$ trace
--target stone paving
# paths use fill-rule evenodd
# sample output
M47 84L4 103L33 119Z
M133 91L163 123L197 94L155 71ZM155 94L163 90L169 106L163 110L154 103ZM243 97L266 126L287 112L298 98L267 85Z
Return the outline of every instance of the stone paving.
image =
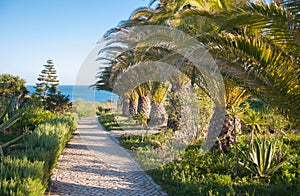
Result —
M83 195L91 196L98 195L118 195L123 196L130 195L143 195L147 196L154 195L167 195L166 193L162 192L159 185L155 184L151 178L146 173L140 169L139 165L134 161L127 151L118 145L109 135L109 133L104 131L102 127L98 122L97 117L81 118L74 137L70 141L60 157L58 161L58 164L51 178L52 182L49 191L49 195L72 195L76 196Z

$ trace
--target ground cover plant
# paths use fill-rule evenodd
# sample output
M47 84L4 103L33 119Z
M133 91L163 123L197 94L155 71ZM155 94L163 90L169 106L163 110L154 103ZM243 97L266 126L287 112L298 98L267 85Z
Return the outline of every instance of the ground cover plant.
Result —
M292 195L296 195L300 193L300 183L299 179L300 171L300 152L299 154L300 137L293 135L287 135L279 139L272 138L281 144L274 149L273 159L270 162L269 168L265 165L260 165L256 162L256 158L251 159L252 155L242 155L242 153L247 154L249 146L248 136L242 136L238 137L238 145L240 149L239 166L236 165L236 152L234 146L230 147L225 154L216 149L204 154L200 147L201 142L196 144L192 144L182 152L180 156L175 160L158 168L147 171L154 179L158 183L171 195L265 195L280 195L285 194ZM120 138L120 142L123 147L135 151L155 151L155 147L152 142L157 141L166 136L151 136L143 141L142 136L124 136ZM138 160L141 164L145 164L145 159ZM269 146L262 146L265 150L269 150ZM260 141L258 138L254 141ZM255 155L260 157L260 154Z
M251 145L249 138L252 128L252 124L247 125L243 124L243 132L237 136L237 143L238 151L236 151L236 146L232 145L224 152L217 148L205 153L200 147L203 139L190 143L188 147L180 152L178 157L172 161L155 168L145 171L170 195L280 195L284 194L291 195L298 195L300 192L300 136L296 134L288 128L292 125L282 121L281 124L276 124L283 117L267 109L262 104L260 111L263 117L263 122L268 121L268 125L262 125L260 132L255 132ZM120 144L125 148L131 151L134 158L145 168L149 168L156 161L151 159L151 155L166 144L172 138L174 131L164 128L158 133L146 136L144 135L133 135L125 134L119 138ZM117 115L113 116L111 112L102 112L99 118L101 122L109 124L112 123L111 118L117 118ZM244 108L244 116L241 117L243 122L249 122L248 115L250 111L257 109L246 104ZM275 124L277 132L273 132ZM112 130L115 130L112 125ZM269 113L273 115L266 115Z

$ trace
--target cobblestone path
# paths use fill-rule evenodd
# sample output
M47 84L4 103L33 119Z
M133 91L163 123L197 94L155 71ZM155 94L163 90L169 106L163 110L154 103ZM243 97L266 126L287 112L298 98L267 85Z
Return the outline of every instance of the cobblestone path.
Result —
M139 166L130 156L127 152L110 138L107 132L103 131L102 127L98 122L96 117L88 117L80 120L75 135L70 141L60 157L56 168L51 178L52 183L49 189L50 195L72 195L76 196L83 195L91 196L98 195L118 195L122 196L129 195L143 195L147 196L156 195L166 195L166 193L162 192L159 186L153 182L151 178L143 171L141 170Z

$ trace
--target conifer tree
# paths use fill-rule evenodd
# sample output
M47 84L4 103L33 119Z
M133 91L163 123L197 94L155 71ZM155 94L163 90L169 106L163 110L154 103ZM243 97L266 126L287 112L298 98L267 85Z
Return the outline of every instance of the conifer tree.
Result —
M47 96L50 95L56 94L58 91L59 80L57 78L57 73L52 60L48 60L47 62L48 63L44 65L43 64L44 68L39 75L38 79L37 77L38 82L35 87L36 91L36 95L40 96L44 100L46 100Z
M52 112L58 113L62 113L66 112L71 111L72 107L69 97L62 94L61 93L58 89L59 84L59 80L57 78L57 73L52 60L48 60L46 65L42 65L45 67L44 68L41 72L37 78L38 82L35 87L36 91L35 94L42 99L42 100L45 104L45 109L46 109Z

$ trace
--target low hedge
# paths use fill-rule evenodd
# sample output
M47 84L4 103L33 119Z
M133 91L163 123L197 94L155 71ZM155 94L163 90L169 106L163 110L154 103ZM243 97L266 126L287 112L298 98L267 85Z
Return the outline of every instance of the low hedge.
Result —
M1 169L0 180L0 195L43 195L48 185L52 173L56 165L59 156L72 135L72 132L76 129L77 123L77 117L73 114L66 114L52 119L45 122L36 127L33 132L25 136L23 140L22 146L18 151L14 152L9 156L1 158L0 169Z

